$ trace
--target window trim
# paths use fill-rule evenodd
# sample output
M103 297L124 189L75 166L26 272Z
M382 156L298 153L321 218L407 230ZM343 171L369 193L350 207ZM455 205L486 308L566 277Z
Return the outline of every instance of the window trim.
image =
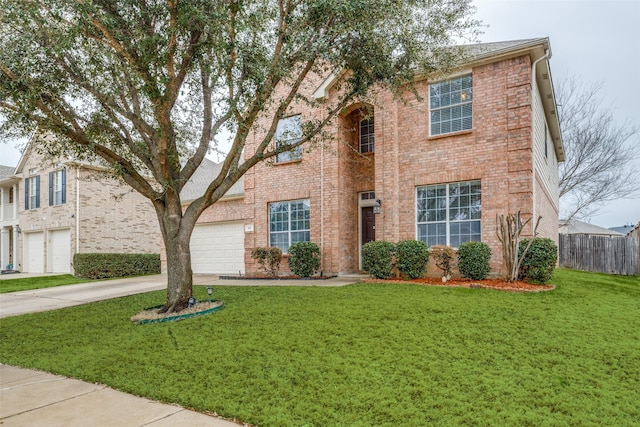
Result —
M472 131L474 123L473 116L473 73L470 71L462 74L453 76L447 79L433 82L428 84L428 97L429 101L428 110L428 115L429 119L428 124L428 132L429 138L435 138L455 135L463 133L468 133ZM471 78L470 98L468 101L437 107L432 107L431 88L434 86L460 79L467 78L467 77ZM453 107L462 106L465 105L471 105L471 116L470 114L471 123L469 128L453 130L446 132L433 133L433 128L434 122L432 119L432 113L435 111L443 111L449 109L450 111ZM438 122L443 124L443 121Z
M369 154L375 152L375 126L374 115L361 119L358 123L358 149L361 154ZM367 140L365 144L363 144L363 122L369 122L364 126L370 127L371 132L366 134ZM367 146L367 151L363 151L363 146Z
M477 179L475 180L457 181L453 182L430 184L420 185L415 187L415 236L416 240L421 240L419 234L419 225L438 224L445 224L445 245L451 246L451 233L450 226L454 223L469 223L478 222L480 226L479 237L478 242L482 240L482 179ZM480 218L461 220L452 220L450 217L450 212L452 208L450 204L450 195L449 190L451 185L469 184L473 184L478 183L480 187ZM437 186L445 186L446 190L445 196L444 198L446 202L445 213L445 219L440 221L427 221L419 222L418 193L420 188L435 187ZM464 208L470 208L472 204L470 204ZM444 244L439 242L435 244ZM424 243L428 245L428 241Z
M272 234L287 234L287 245L286 250L282 249L283 254L288 253L288 249L292 244L292 233L307 232L309 236L309 240L304 241L310 241L311 227L311 207L310 198L305 199L301 199L269 202L267 208L267 220L268 238L269 246L278 246L273 243L272 238ZM292 230L291 223L291 205L297 203L306 203L308 207L307 211L309 212L308 227L310 228ZM271 219L271 207L276 204L287 204L288 207L287 212L287 230L277 231L271 231L272 224Z
M274 138L276 151L278 149L279 145L295 143L302 139L303 134L302 129L302 114L295 114L279 119ZM290 138L282 139L280 137L279 130L281 122L282 122L288 119L293 119L295 118L299 118L299 125L300 123L299 133ZM298 146L290 150L280 152L275 155L275 163L278 164L300 161L302 158L302 147Z
M66 167L55 171L49 172L49 206L57 206L62 205L66 203ZM56 188L57 178L60 175L60 188L58 189ZM60 203L57 202L56 198L57 193L60 193Z

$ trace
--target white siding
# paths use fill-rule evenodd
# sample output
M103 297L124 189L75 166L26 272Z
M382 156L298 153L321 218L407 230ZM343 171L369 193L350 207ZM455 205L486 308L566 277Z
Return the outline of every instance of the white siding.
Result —
M558 203L559 194L558 185L559 181L558 172L558 163L552 138L547 126L539 91L537 89L533 91L533 122L534 154L534 169L546 191L548 192L557 210L559 202ZM545 139L546 141L546 156L545 153Z

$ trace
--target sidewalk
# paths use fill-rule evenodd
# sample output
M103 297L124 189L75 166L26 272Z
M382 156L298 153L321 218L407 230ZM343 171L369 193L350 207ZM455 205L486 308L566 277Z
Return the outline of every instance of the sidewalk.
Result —
M102 385L88 383L51 374L4 365L0 365L0 424L4 427L27 427L31 426L64 427L98 426L139 427L145 426L154 427L184 426L239 427L236 423L188 410L178 406L160 403L114 390Z
M238 427L236 423L185 409L178 406L160 403L114 390L106 386L88 383L47 373L0 364L0 426L5 427L28 427L33 426L62 427L107 426L130 427L199 427ZM166 275L154 275L56 287L43 289L0 294L0 318L33 312L45 311L166 288ZM326 280L220 280L216 275L194 275L194 285L213 286L341 286L356 282L361 276L343 276ZM10 275L16 278L26 276Z

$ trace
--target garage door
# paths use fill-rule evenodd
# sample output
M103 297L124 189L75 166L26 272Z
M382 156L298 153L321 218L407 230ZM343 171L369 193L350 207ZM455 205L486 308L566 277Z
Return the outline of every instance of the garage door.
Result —
M70 273L70 229L65 229L63 230L54 230L49 232L48 259L47 268L49 272L62 273Z
M227 222L229 223L206 224L196 225L191 238L191 242L192 268L194 273L235 274L244 273L244 226L242 222Z
M24 233L24 259L25 265L23 271L33 273L44 273L44 232L36 232L34 233Z

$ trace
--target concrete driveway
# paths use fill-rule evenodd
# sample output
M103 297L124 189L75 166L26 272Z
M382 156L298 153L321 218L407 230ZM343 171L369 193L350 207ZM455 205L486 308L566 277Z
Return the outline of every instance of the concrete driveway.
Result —
M34 312L41 312L115 298L158 290L166 288L167 278L165 274L102 281L1 294L0 295L0 318L19 315ZM363 276L355 275L340 276L335 278L323 280L220 280L217 275L197 274L193 276L194 285L209 286L341 286L356 282ZM19 278L30 276L18 274L4 275L2 278Z

